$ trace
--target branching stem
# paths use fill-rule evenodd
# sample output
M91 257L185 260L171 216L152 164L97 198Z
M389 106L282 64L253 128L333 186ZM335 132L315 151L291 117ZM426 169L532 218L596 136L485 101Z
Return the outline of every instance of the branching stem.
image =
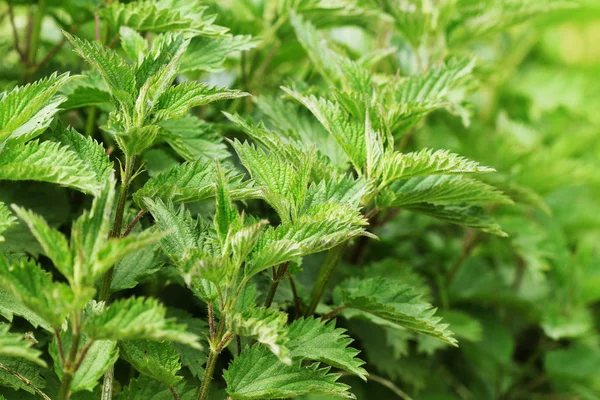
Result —
M324 293L326 286L341 258L342 254L346 247L346 242L335 247L330 250L325 261L321 267L320 271L315 284L313 287L311 294L311 300L309 305L304 312L305 317L311 316L315 311Z
M271 305L275 295L278 287L281 280L285 275L289 266L289 261L276 268L278 269L274 270L273 281L271 285L265 301L265 308L269 308Z

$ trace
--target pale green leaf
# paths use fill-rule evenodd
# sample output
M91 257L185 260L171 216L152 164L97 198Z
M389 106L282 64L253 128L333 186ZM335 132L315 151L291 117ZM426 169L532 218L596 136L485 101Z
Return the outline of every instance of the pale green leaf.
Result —
M66 146L61 146L57 143L33 141L25 144L18 144L9 146L4 149L0 158L0 180L32 180L53 183L80 190L85 193L94 194L98 193L101 187L95 173L81 160L77 154Z
M255 308L240 312L232 312L227 319L227 329L240 336L252 338L268 347L271 351L282 362L289 365L291 364L291 360L289 352L286 346L288 339L285 327L287 322L287 314L276 310L261 308Z
M185 325L178 324L172 319L166 318L166 308L155 300L150 298L130 298L118 301L101 310L97 310L89 316L84 327L84 332L94 339L124 340L147 339L157 341L168 340L187 344L193 347L199 347L197 336L185 331Z
M295 321L289 326L288 335L289 341L287 344L293 358L298 358L319 361L332 366L352 373L358 376L365 381L368 374L362 366L364 362L356 357L360 352L352 347L348 347L353 340L346 334L344 329L339 328L335 328L335 321L325 322L311 317L309 318L302 318Z
M238 35L234 36L198 36L193 38L187 52L183 57L180 70L183 73L194 71L216 72L223 69L223 65L227 58L233 53L249 50L257 46L259 41L253 38L249 35Z
M40 358L41 352L33 347L33 343L26 339L25 335L10 333L9 330L9 326L5 324L0 324L0 357L12 357L24 359L42 366L46 366L46 363Z
M177 383L183 377L176 375L181 368L180 355L172 344L166 341L162 342L158 342L146 340L133 340L131 341L125 341L120 343L121 356L133 366L139 372L152 378L168 385Z
M434 316L436 309L429 304L421 301L419 296L411 287L400 282L381 277L362 280L352 278L346 281L336 289L335 294L336 302L341 306L358 310L364 313L370 314L380 319L416 332L434 337L452 345L456 345L456 341L453 337L446 324L441 323L441 318ZM346 312L352 316L352 310Z
M319 368L318 363L302 367L300 361L295 361L290 365L284 364L273 354L260 346L254 346L244 350L239 356L233 360L223 375L227 384L227 393L234 399L273 399L294 397L309 394L317 394L352 398L356 398L349 391L349 386L336 382L340 375L329 373L329 368Z
M230 156L222 137L218 132L214 125L208 123L194 116L189 115L181 118L165 120L160 122L159 138L166 142L182 157L187 161L193 161L202 158L206 160L212 160L217 159L221 160Z
M0 242L4 241L2 233L15 224L17 218L11 213L9 209L4 203L0 202Z

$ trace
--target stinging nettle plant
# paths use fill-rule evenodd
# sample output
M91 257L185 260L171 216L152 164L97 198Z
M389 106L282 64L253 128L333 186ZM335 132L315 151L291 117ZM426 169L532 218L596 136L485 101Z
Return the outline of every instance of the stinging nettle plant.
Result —
M0 399L104 400L341 398L496 399L543 398L560 392L575 399L600 397L600 385L592 370L600 364L596 322L600 224L570 210L574 197L585 202L586 215L595 215L598 175L595 108L583 104L599 100L588 71L545 88L560 64L546 43L582 12L600 11L583 1L549 0L222 1L152 0L121 1L10 1L0 2L0 27L9 34L0 46L8 55L0 67L0 314L8 323L0 323ZM561 99L566 86L589 90L577 106ZM560 136L560 128L580 127L572 142Z

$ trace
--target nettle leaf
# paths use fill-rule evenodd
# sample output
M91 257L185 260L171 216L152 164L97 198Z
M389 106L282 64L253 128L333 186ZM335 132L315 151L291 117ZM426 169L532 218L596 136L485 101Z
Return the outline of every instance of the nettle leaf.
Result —
M384 160L384 167L382 181L380 187L387 185L397 180L430 175L469 174L495 172L493 168L480 165L478 162L470 160L445 150L440 150L424 149L417 152L405 153L401 153L395 152L386 154Z
M469 87L467 80L472 71L475 64L475 58L463 58L461 59L452 59L447 63L441 63L421 75L413 76L398 81L386 88L389 94L394 101L386 112L387 123L390 129L394 131L405 132L417 124L427 114L437 109L445 108L454 113L462 114L466 124L468 117L459 105L464 97L463 92Z
M137 65L141 64L149 50L148 42L146 40L142 35L132 28L125 26L121 26L119 29L119 34L121 46L123 50L132 61Z
M18 374L31 384L38 388L45 388L47 384L46 380L43 376L46 368L27 360L10 357L0 357L0 364L12 371ZM3 369L0 369L0 386L11 388L19 392L10 394L10 400L18 399L22 396L28 400L32 399L40 399L31 387L11 373ZM22 392L32 393L30 395Z
M14 357L24 359L39 365L45 367L46 363L40 358L41 352L33 347L32 341L27 340L23 334L14 334L9 332L9 326L6 324L0 324L0 357Z
M154 117L155 121L160 121L168 119L180 118L186 115L190 109L217 101L222 100L233 99L247 96L250 94L236 90L232 90L222 87L201 82L189 81L171 87L161 95L154 110Z
M512 205L514 202L500 191L494 187L483 182L468 177L447 175L430 175L428 176L416 177L395 182L389 187L394 196L390 206L395 207L402 207L407 205L420 203L424 202L434 204L483 204L487 203L506 204Z
M440 323L442 318L433 316L437 310L429 304L421 301L419 295L415 293L413 288L396 281L388 279L383 278L371 278L363 280L352 278L346 281L336 289L335 294L336 303L342 306L360 311L375 316L375 321L383 321L412 330L416 332L434 337L455 346L457 342L452 336L452 332L447 329L448 325ZM345 311L350 316L358 314L351 311Z
M116 291L128 289L135 287L143 278L159 270L162 264L159 260L159 245L156 244L129 254L124 257L115 265L114 269L113 278L111 284L111 290Z
M53 330L51 326L42 318L26 306L15 296L11 293L0 289L0 314L10 322L12 322L14 315L20 316L29 322L35 328L41 327L47 331L52 332Z
M15 216L11 213L9 209L4 203L0 202L0 242L4 241L2 234L5 231L15 224L16 220L17 220Z
M23 142L34 138L40 134L48 127L60 104L67 99L63 96L55 96L58 90L68 82L78 78L65 73L60 75L54 73L48 77L30 84L15 87L11 92L0 92L0 150L6 139Z
M87 391L92 392L98 384L100 379L109 368L115 364L119 357L118 349L115 342L110 340L96 340L90 343L90 339L84 335L80 345L84 348L89 345L86 355L73 377L70 387L71 392ZM50 346L50 353L54 360L54 369L60 380L64 374L62 363L60 361L59 351L55 339ZM67 354L70 349L72 332L64 332L61 334L64 350Z
M227 384L227 393L234 399L273 399L294 397L308 394L319 395L329 395L350 398L356 398L348 391L350 387L344 384L336 382L340 375L328 373L330 368L320 368L318 363L302 367L300 361L294 361L291 365L287 365L282 362L271 352L260 346L254 346L244 350L240 355L232 361L223 375Z
M68 285L52 281L51 275L34 262L30 260L8 261L5 256L0 256L0 280L5 288L9 291L28 308L44 320L50 326L54 328L59 327L69 313L81 309L92 297L94 293L93 289L80 290L76 295Z
M148 125L143 127L133 127L125 131L117 133L115 136L119 146L128 157L132 157L141 153L152 145L158 136L159 128L157 125Z
M145 340L130 340L119 343L121 356L135 368L139 372L152 378L168 385L178 383L183 377L176 375L181 368L180 356L173 344L166 341L160 342Z
M193 161L199 159L212 160L216 159L221 160L230 156L222 137L213 124L210 124L194 116L189 115L178 119L170 119L161 121L158 125L160 126L159 137L172 147L177 153L187 161Z
M216 171L214 161L198 160L177 165L149 179L144 186L133 195L135 202L144 209L143 198L157 198L165 202L203 201L214 197L215 193L214 186L216 179ZM230 189L232 199L246 199L258 197L257 190L252 187L252 182L242 181L242 176L227 168L226 174Z
M188 28L191 27L193 20L183 15L179 10L166 7L160 7L156 2L144 0L127 3L112 3L107 7L102 9L102 17L110 26L114 31L118 31L121 26L127 26L138 31L147 32L164 32Z
M274 310L262 308L255 308L240 312L234 312L230 314L227 320L228 329L239 336L252 338L268 347L271 351L283 363L290 365L292 361L286 344L288 340L286 330L287 314Z
M126 61L113 50L95 41L91 42L79 38L63 31L64 34L74 47L76 52L92 66L100 72L105 80L112 95L125 110L130 110L133 106L133 99L132 94L136 93L136 82L133 69Z
M430 216L443 221L472 228L478 229L483 231L489 233L504 237L508 236L496 222L493 218L487 217L481 207L471 207L456 205L438 205L422 203L406 205L404 208Z
M352 373L366 381L367 371L361 366L366 363L356 357L360 351L348 346L354 340L345 334L345 330L340 328L335 328L335 321L325 322L319 319L311 318L302 318L295 321L289 326L288 333L289 342L286 344L293 358L298 358L319 361L332 366Z
M89 194L97 194L101 188L94 170L90 169L79 157L77 153L67 147L51 142L40 142L36 140L25 144L19 144L8 146L2 151L0 159L0 180L32 180L53 183L76 189Z
M99 188L103 186L113 168L113 165L103 146L91 137L86 137L75 130L71 128L61 128L53 132L55 140L76 154L83 164L84 162L86 169L95 173Z
M142 375L131 380L128 386L124 387L120 394L116 399L121 400L170 400L174 398L170 388L165 384L156 380L152 379L145 375ZM179 385L174 385L177 392L181 399L189 400L197 396L197 388L188 389L188 390L182 388L181 382Z
M69 246L67 239L61 232L54 228L50 227L44 218L36 214L13 205L15 212L27 225L32 233L43 249L46 256L51 259L54 265L67 279L71 281L73 277L73 263Z
M357 120L344 111L338 104L322 98L318 98L312 95L308 96L304 96L299 93L286 88L282 87L284 91L306 107L319 121L327 131L332 135L351 161L357 172L361 173L366 162L366 155L365 126Z
M182 60L181 67L181 73L196 71L213 72L217 72L223 69L223 65L227 58L233 53L250 50L258 45L259 40L249 35L238 35L234 36L198 36L193 38L187 51Z
M185 325L176 324L174 319L166 319L166 308L154 299L148 298L129 298L124 300L117 301L102 310L96 310L88 317L84 326L84 332L94 339L124 340L145 339L158 341L167 340L183 343L199 348L198 337L185 331Z

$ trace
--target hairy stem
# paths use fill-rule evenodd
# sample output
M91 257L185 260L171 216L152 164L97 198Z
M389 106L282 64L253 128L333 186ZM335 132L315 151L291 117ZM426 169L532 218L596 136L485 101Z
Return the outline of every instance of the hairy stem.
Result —
M198 396L198 400L207 400L213 375L216 363L219 353L222 349L223 339L223 332L225 325L225 319L222 314L215 336L215 340L211 340L211 347L199 392ZM214 345L217 343L218 341L218 345Z
M4 364L0 363L0 370L2 370L14 376L22 382L33 390L40 396L45 400L50 400L52 399L43 392L43 391L38 388L28 379L22 375L15 371L14 371L6 366Z
M343 252L346 247L346 242L330 250L325 261L321 267L320 271L315 284L313 287L311 294L311 299L310 303L306 309L304 315L307 317L313 315L324 293L326 286L341 258Z
M168 386L173 396L174 400L180 400L180 398L177 393L173 385L172 384Z
M125 169L122 177L122 181L119 193L115 218L112 230L109 237L121 237L121 232L126 201L134 169L135 157L130 158L126 158ZM101 290L100 299L107 302L111 294L110 289L113 276L114 268L110 268L105 275Z
M279 285L280 281L287 271L290 262L286 262L278 267L274 273L273 280L271 284L270 288L265 301L265 308L269 308L271 305Z
M347 306L343 305L336 308L322 317L321 319L324 321L326 321L332 318L345 309L346 307Z
M67 358L63 366L63 371L64 371L58 396L58 400L67 400L70 396L70 386L74 375L78 366L76 361L81 339L81 335L79 323L79 315L74 315L72 319L72 323L73 335Z
M122 235L122 237L125 237L129 235L135 226L145 214L146 212L145 210L141 210L130 224Z

